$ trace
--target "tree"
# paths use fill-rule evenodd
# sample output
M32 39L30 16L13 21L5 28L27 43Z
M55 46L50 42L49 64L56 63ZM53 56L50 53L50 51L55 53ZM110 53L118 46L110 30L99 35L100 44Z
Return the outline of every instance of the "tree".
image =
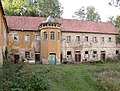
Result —
M120 33L120 16L117 16L114 21L115 25L115 27L117 27Z
M87 10L86 16L87 14L86 19L87 20L96 21L100 21L101 19L99 13L98 15L98 11L97 13L95 9L93 6L89 6L88 5Z
M20 14L22 11L23 0L2 0L3 7L5 11L6 15L20 15Z
M38 16L47 17L49 16L51 12L54 13L55 18L56 17L61 17L61 16L63 12L61 5L58 1L59 0L3 0L3 6L5 10L6 15L13 15L20 16L18 15L33 16Z
M78 11L74 12L74 15L71 17L75 18L75 17L81 20L85 20L85 15L86 15L85 11L85 7L81 7Z
M111 0L109 3L109 5L113 6L112 5L116 7L120 7L120 0Z
M97 11L96 13L96 10L93 6L89 6L86 8L83 7L81 8L77 11L74 13L73 18L77 18L81 20L86 20L97 21L101 21L100 15L99 15Z

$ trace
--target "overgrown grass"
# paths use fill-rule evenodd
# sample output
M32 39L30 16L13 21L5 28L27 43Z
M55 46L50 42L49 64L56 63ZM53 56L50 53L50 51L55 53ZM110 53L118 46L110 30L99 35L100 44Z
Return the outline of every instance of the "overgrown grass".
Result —
M47 72L45 72L51 85L50 91L120 91L120 63L118 62L114 62L116 63L105 63L107 64L102 63L98 63L90 64L91 63L85 64L71 64L53 65L30 65L24 69L31 71L31 72L38 71L42 70L47 69Z

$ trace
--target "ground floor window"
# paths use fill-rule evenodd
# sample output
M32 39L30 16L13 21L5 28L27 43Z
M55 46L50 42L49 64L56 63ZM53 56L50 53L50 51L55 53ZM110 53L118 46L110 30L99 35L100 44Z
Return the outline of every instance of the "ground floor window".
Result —
M25 57L26 59L30 59L30 52L25 52Z
M71 51L67 51L67 58L71 58Z
M116 50L116 55L119 54L119 50Z
M93 51L93 58L96 58L97 56L97 51Z

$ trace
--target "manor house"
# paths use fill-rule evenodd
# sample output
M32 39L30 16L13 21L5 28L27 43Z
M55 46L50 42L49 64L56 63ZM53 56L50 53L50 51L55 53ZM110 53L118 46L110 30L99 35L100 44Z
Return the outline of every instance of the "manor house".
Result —
M118 53L119 52L118 48L116 44L116 35L118 35L118 33L116 29L112 23L106 22L101 22L87 21L71 19L55 18L51 16L47 17L48 18L38 17L17 16L5 16L4 13L3 9L1 7L0 14L0 38L1 42L0 43L0 52L3 53L6 45L8 48L10 57L16 62L20 59L25 59L29 61L30 62L48 64L59 64L66 61L75 62L85 62L93 60L104 60L108 57L115 57ZM3 47L2 45L4 45L4 49Z

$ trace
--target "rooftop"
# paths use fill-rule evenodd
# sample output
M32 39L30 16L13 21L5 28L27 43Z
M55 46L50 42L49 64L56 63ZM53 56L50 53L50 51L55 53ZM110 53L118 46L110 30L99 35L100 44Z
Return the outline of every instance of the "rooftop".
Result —
M71 19L67 19L58 18L54 19L56 20L61 23L61 30L63 31L70 32L68 31L73 32L80 32L95 33L101 33L105 34L103 33L112 34L118 34L117 30L116 29L112 23L106 22L101 22L87 21L79 20ZM8 28L12 30L40 30L38 29L40 24L45 22L42 21L46 21L46 18L40 17L34 17L18 16L6 16L7 24L8 24ZM50 19L50 21L53 20L53 19ZM49 20L48 18L47 23Z

